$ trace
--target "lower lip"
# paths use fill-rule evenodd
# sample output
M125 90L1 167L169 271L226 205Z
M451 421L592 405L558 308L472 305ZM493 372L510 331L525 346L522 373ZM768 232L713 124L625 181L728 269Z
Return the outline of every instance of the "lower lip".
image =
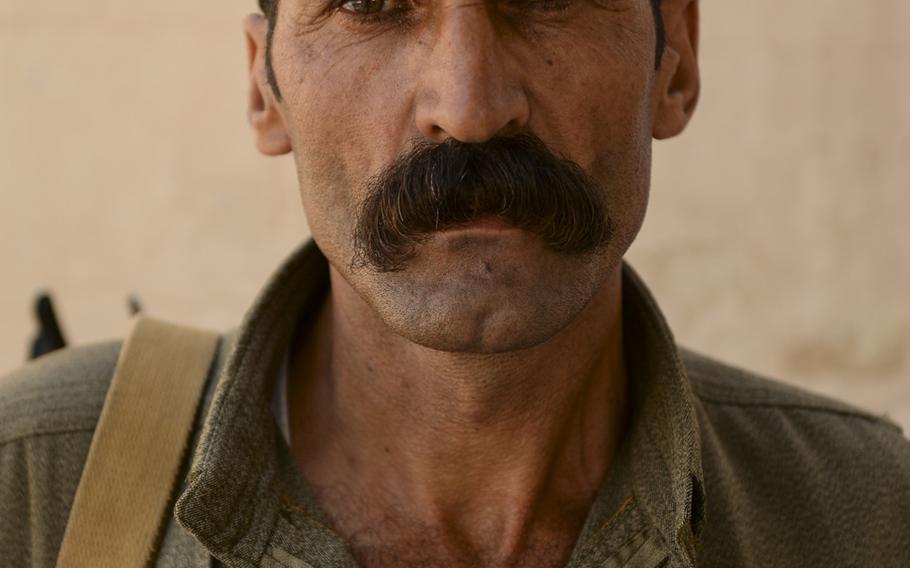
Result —
M517 227L499 218L493 217L479 219L466 224L458 225L449 228L442 232L459 232L468 231L491 232L518 231Z

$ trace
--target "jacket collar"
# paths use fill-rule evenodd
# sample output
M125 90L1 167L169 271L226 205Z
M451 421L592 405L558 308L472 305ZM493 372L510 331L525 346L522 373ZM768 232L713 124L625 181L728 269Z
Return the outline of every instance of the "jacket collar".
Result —
M630 266L625 265L623 286L624 302L624 336L627 364L634 400L633 423L627 440L633 472L635 496L652 525L658 530L674 561L672 565L694 565L704 517L704 498L700 435L690 385L674 339L664 318L654 299L640 278Z
M356 565L347 545L328 527L329 522L297 470L289 450L270 412L270 398L280 359L300 318L317 310L329 287L327 261L311 240L302 246L274 275L247 314L221 371L185 486L175 505L175 519L217 558L233 566L258 566L268 557L281 565L323 567ZM673 338L653 299L637 275L626 264L623 275L624 341L634 404L630 429L607 481L597 497L572 558L581 566L585 550L600 549L595 558L611 553L608 544L629 539L611 537L604 531L633 531L650 536L677 565L692 565L704 508L698 430L689 387Z

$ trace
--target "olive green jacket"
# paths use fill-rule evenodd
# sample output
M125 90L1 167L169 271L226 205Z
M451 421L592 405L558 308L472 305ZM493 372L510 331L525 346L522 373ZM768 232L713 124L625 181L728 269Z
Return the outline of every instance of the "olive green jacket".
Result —
M778 567L910 567L910 445L895 425L867 412L746 373L677 347L657 306L632 269L624 268L624 343L633 393L632 424L594 504L568 563L570 567L747 566ZM164 534L157 566L235 566L338 567L355 565L349 547L333 530L298 471L270 410L270 400L279 362L296 324L320 305L328 288L327 263L312 242L296 252L263 291L238 331L223 336L208 384L173 506L174 514ZM119 341L51 354L0 380L0 567L53 566L79 479L120 348Z

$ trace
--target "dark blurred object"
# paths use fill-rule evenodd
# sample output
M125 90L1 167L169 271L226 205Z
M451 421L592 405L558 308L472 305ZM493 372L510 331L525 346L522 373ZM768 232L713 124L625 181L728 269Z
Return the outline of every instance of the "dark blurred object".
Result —
M40 292L34 304L35 314L38 321L39 328L37 337L32 342L30 358L35 359L53 351L66 347L66 342L64 338L56 315L51 297L48 292Z
M128 297L128 304L131 317L139 314L142 310L141 302L139 298L136 294L133 294Z
M49 353L66 347L66 342L56 315L52 298L48 292L41 291L35 299L34 310L39 327L38 333L31 345L30 359L33 360ZM142 311L142 304L138 295L132 294L126 299L130 315L134 316Z

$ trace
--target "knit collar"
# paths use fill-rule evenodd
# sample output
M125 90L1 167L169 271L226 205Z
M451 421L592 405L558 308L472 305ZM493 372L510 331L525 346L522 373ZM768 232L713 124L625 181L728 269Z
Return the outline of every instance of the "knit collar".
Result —
M280 361L300 318L317 311L329 288L328 263L312 240L301 246L273 276L247 314L220 374L185 486L175 505L176 520L216 557L233 566L260 566L269 558L277 565L321 568L357 565L346 543L329 528L329 522L300 473L271 413L270 399ZM607 479L596 498L569 565L577 566L602 565L596 561L617 553L615 547L629 544L631 536L655 546L661 560L669 557L672 565L693 566L703 507L699 437L690 388L670 331L654 300L632 268L623 265L624 344L633 397L631 427Z

